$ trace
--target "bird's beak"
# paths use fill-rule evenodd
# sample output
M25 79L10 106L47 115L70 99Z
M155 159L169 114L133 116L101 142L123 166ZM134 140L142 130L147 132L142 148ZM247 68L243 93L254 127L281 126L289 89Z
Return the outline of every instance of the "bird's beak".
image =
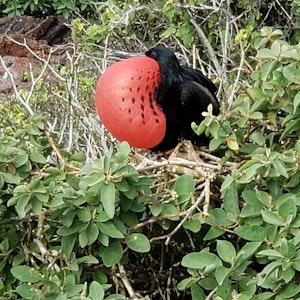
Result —
M128 58L141 56L145 56L145 53L141 52L127 52L116 50L110 50L107 52L107 56L112 57L116 57L125 59Z

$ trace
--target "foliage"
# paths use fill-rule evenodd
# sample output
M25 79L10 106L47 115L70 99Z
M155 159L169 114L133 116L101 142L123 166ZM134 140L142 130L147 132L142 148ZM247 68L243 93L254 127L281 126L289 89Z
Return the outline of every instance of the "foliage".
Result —
M27 14L40 17L42 16L55 15L61 15L66 18L68 18L74 13L92 17L93 13L95 7L89 1L81 0L67 0L69 1L61 0L56 1L42 0L34 0L30 1L20 0L16 1L4 0L0 0L1 16L7 15L8 16L22 15Z
M252 76L254 86L245 86L245 92L240 94L238 99L226 113L216 118L208 112L202 124L198 128L194 123L194 128L199 133L205 130L213 136L209 146L211 150L223 151L223 160L241 161L241 167L234 171L223 183L221 187L223 202L220 208L214 208L209 212L212 216L211 227L205 239L209 240L217 238L215 251L205 248L198 252L187 254L182 261L182 265L190 269L192 276L180 283L181 288L193 288L200 299L204 299L204 290L216 289L214 293L223 299L234 297L238 299L283 299L298 298L300 294L298 275L300 258L299 253L299 178L300 174L299 165L300 154L299 147L299 60L300 50L299 45L292 46L280 39L282 32L263 27L260 38L255 39L254 45L257 50L256 60L258 65Z
M65 66L54 66L50 56L45 67L46 72L35 79L26 74L33 87L31 91L21 90L9 99L1 99L0 126L0 299L125 299L130 292L129 283L142 294L153 298L232 299L296 299L300 297L299 282L299 190L300 166L299 61L299 1L269 1L247 2L243 0L231 2L185 1L114 1L100 2L93 11L95 18L92 25L81 17L72 21L72 38L76 46L68 55ZM208 149L215 155L199 152L193 157L157 161L142 152L143 160L124 143L118 144L105 133L94 114L91 92L98 76L108 63L105 57L108 48L141 50L157 42L166 42L180 53L179 57L209 73L220 83L218 98L223 99L223 113L214 117L209 107L202 124L192 124L194 131L212 136ZM81 14L89 14L91 7L84 2L28 2L2 0L6 14L53 12L69 17L76 7ZM48 75L54 76L55 82L46 81ZM275 26L276 30L270 27L258 28L267 24ZM214 49L215 57L209 51L209 45Z
M6 282L1 284L1 295L12 299L16 297L11 287L16 286L16 292L24 299L77 299L79 294L89 299L103 299L104 291L110 288L105 274L95 266L101 261L106 267L111 267L120 261L123 256L123 248L127 246L134 251L142 253L151 250L148 238L140 232L128 231L128 227L136 223L139 216L146 208L138 198L149 196L151 181L147 178L139 177L134 167L128 164L129 145L120 143L117 153L106 156L99 160L95 160L92 164L83 166L84 157L79 154L71 155L58 165L51 164L48 160L53 140L45 132L44 122L40 118L34 117L24 126L12 133L1 138L1 167L0 176L1 198L1 273Z
M257 54L254 60L259 63L251 76L253 86L246 81L237 99L227 111L219 116L212 116L209 108L202 125L192 125L197 132L205 131L212 136L209 148L221 157L219 171L208 181L186 174L179 176L175 174L174 181L170 183L158 175L154 179L134 166L135 162L126 143L118 144L116 149L87 164L82 153L63 153L49 134L42 118L34 117L1 131L1 161L0 168L1 206L1 273L3 277L1 295L13 299L78 299L79 295L88 299L124 299L126 291L116 289L110 276L104 270L119 265L130 266L136 256L150 254L154 259L157 247L164 241L174 247L181 263L181 275L177 279L178 293L188 291L192 299L206 299L209 293L215 299L283 299L298 298L300 294L298 272L300 268L299 209L299 163L300 159L299 128L299 45L290 45L281 38L281 31L263 28L260 36L254 35L254 46ZM207 187L215 192L210 197L210 205L207 216L200 208ZM219 188L221 193L222 202L217 201ZM191 167L186 162L184 174ZM204 168L201 176L208 176Z

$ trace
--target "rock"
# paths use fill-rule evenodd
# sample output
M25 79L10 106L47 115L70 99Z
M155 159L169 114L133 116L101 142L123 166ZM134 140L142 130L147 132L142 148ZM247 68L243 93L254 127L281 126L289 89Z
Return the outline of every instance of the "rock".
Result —
M33 69L37 69L42 63L33 56L32 51L39 56L45 58L49 52L50 48L54 46L64 44L68 42L70 37L70 29L66 24L63 19L53 16L46 17L45 19L30 17L32 16L17 16L13 17L8 17L0 18L0 94L13 92L13 84L10 78L9 73L13 76L14 83L18 88L27 83L24 80L24 72ZM62 54L60 51L58 54L60 60Z

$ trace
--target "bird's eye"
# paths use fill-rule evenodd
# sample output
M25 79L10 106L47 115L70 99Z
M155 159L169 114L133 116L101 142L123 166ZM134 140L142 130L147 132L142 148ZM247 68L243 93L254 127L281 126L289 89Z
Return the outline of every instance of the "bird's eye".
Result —
M158 55L156 51L152 51L150 54L151 57L154 58L154 59L158 57Z

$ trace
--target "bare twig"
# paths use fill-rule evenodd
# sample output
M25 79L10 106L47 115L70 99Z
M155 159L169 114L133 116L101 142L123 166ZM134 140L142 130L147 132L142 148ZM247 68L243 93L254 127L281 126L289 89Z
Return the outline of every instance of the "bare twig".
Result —
M240 62L236 78L233 85L231 93L227 101L229 107L231 106L235 97L237 88L240 81L242 66L244 65L245 55L245 51L244 46L241 40L241 39L239 40L241 55ZM236 23L237 22L233 22L234 25L237 33L238 33L238 27Z
M62 155L61 155L60 151L56 145L55 141L52 138L49 134L45 128L44 133L47 139L49 144L52 148L56 154L60 163L63 164L65 161Z
M49 264L48 268L54 268L55 271L59 272L60 268L58 264L56 263L58 254L59 253L55 250L49 250L42 240L45 233L45 215L49 212L45 211L43 213L42 211L38 218L38 229L34 241L36 244L40 252L40 254L33 251L31 251L31 254L44 263L48 263Z
M182 227L185 222L198 207L201 202L205 197L205 189L204 189L201 194L196 201L189 209L184 212L184 217L174 229L169 233L165 235L153 238L149 241L152 242L156 240L166 239L165 244L168 245L173 235Z
M17 98L17 99L21 104L27 111L32 117L34 114L34 112L27 101L24 99L23 98L18 91L15 83L14 78L12 74L9 70L5 64L5 63L1 55L0 56L0 60L1 64L5 71L8 75L12 84L12 85L14 92L14 93Z
M198 34L200 40L203 45L207 50L209 57L213 63L216 70L220 77L221 77L222 72L222 68L211 45L206 36L200 27L197 23L193 18L190 19L191 23L195 28Z
M118 262L118 266L120 275L119 275L130 297L130 299L135 300L137 300L141 298L141 295L135 292L128 278L127 278L125 269L123 265L119 263ZM147 297L146 298L147 300Z
M47 59L42 58L29 47L25 38L23 43L19 42L16 40L8 36L7 37L7 38L18 45L25 47L30 53L34 57L38 60L45 64L51 71L55 76L57 78L62 81L66 81L65 80L49 63L49 62L47 63L49 56L51 56L56 52L58 48L50 48L49 50L49 54L47 58Z

